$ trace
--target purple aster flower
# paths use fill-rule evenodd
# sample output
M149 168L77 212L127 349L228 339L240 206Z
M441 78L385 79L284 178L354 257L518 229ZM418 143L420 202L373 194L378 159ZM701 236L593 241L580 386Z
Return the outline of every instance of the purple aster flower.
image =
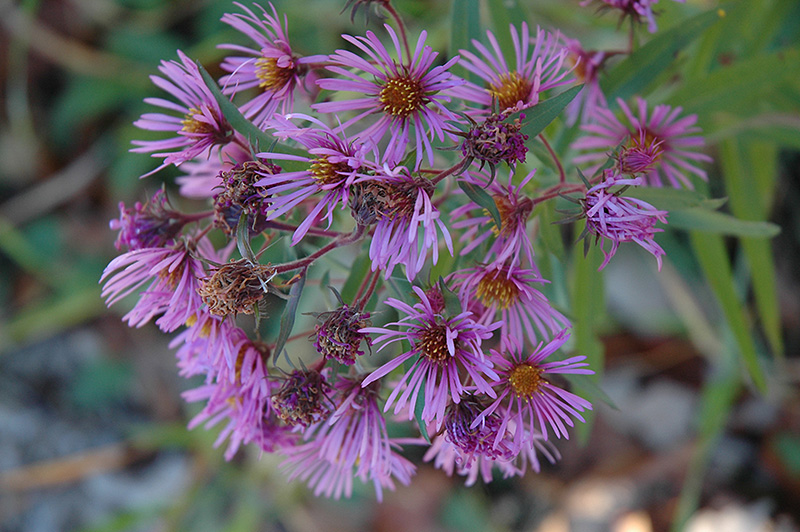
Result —
M331 371L327 368L320 371L313 369L294 370L282 380L280 388L272 395L272 405L278 417L288 425L307 427L312 424L322 421L328 418L334 406L329 395L333 391L327 377Z
M132 141L138 147L130 150L133 152L141 153L158 152L151 155L154 157L164 157L163 165L145 175L149 175L171 164L177 165L208 153L213 146L226 144L234 138L234 131L228 123L209 89L207 88L196 64L179 50L178 53L181 62L163 60L159 70L167 77L151 76L153 83L177 99L179 103L159 98L146 98L144 102L178 113L178 116L160 113L146 113L133 124L139 128L149 130L173 132L176 136L166 139L154 141Z
M517 118L509 122L504 121L507 117L507 113L498 114L493 112L478 124L468 116L472 126L467 132L455 134L464 138L461 145L461 150L463 157L462 171L467 169L475 161L479 162L481 171L487 163L494 177L496 170L496 165L503 161L513 168L519 162L525 162L528 149L525 144L529 136L521 132L522 125L520 121L525 119L525 114L521 113Z
M534 283L545 283L534 270L494 263L453 272L449 278L458 289L459 298L463 306L472 304L471 308L476 314L476 322L488 325L498 320L502 323L501 336L512 339L521 345L527 337L534 344L538 338L547 338L559 331L570 326L569 321L553 307L544 295L533 287Z
M416 160L415 169L419 168L424 153L432 166L434 151L430 141L435 137L443 142L449 122L458 121L458 117L444 105L449 101L448 91L464 82L447 71L459 60L456 56L442 66L432 66L439 54L425 45L426 31L421 33L412 57L402 58L399 41L393 29L384 25L395 47L395 60L373 32L367 30L366 37L341 36L370 58L366 59L346 50L339 50L330 56L328 70L344 78L324 78L317 81L320 87L327 90L356 92L364 96L354 99L319 103L311 107L323 113L360 112L357 116L344 123L342 129L359 123L372 114L378 114L377 120L357 134L357 138L378 143L388 132L389 140L382 161L396 164L404 158L412 127L414 131ZM424 134L429 131L430 139Z
M275 135L283 139L291 138L303 145L308 152L309 156L300 156L271 152L257 154L261 158L298 161L308 166L302 170L266 175L255 184L264 188L271 197L269 219L275 219L295 209L303 202L319 192L322 196L293 234L292 245L297 244L321 215L326 219L329 227L332 222L334 209L339 205L343 208L348 202L350 187L367 165L366 157L370 152L376 153L373 145L350 141L343 132L332 130L315 118L299 114L276 118L268 123L276 130ZM290 122L290 118L304 119L316 124L316 128L299 128Z
M606 170L606 180L591 188L580 201L586 222L586 233L594 234L604 254L604 260L599 269L603 269L616 252L621 242L635 242L653 255L657 260L659 271L662 265L662 256L666 253L654 240L655 233L664 230L654 227L657 221L667 223L667 212L658 210L648 203L632 197L620 196L619 189L615 192L610 192L610 188L644 184L642 178L628 179L622 178L611 170ZM607 238L611 243L611 249L607 252L604 245Z
M234 3L245 13L225 14L221 20L247 36L256 44L256 48L227 44L218 47L245 54L245 56L226 57L220 68L231 73L220 80L226 94L232 94L242 90L258 87L262 92L241 107L241 112L259 126L279 109L282 114L293 111L295 93L299 90L311 99L317 90L312 80L307 79L310 64L327 60L327 56L298 57L294 55L288 39L287 21L284 15L283 25L274 7L270 2L271 15L262 6L253 5L262 12L258 15L240 3Z
M658 3L659 0L600 0L602 3L600 9L617 9L622 12L620 18L630 17L634 22L639 23L644 19L647 20L648 30L651 34L657 32L657 27L653 10L653 5ZM594 0L584 0L581 4L583 7L589 4ZM686 0L674 0L683 4Z
M394 489L394 479L407 486L416 467L396 452L398 444L389 438L385 420L378 404L378 386L374 384L362 387L362 378L340 377L335 384L338 406L328 420L311 426L305 431L304 437L309 443L283 450L288 457L283 465L291 471L290 478L299 477L308 481L316 495L323 494L329 497L350 496L354 476L365 482L372 481L378 501L382 500L383 488Z
M695 151L705 145L702 136L696 134L702 130L693 126L697 120L697 115L679 117L682 107L673 108L667 105L657 105L648 116L647 102L637 96L638 117L621 99L617 100L624 114L627 124L622 123L609 109L596 109L597 123L581 125L581 129L588 133L572 144L572 148L587 152L574 158L575 164L590 162L596 164L595 168L604 162L615 148L621 144L624 148L635 149L639 153L649 154L654 160L645 174L647 185L659 187L664 185L664 179L675 188L683 186L694 189L688 175L693 175L707 181L707 173L693 163L711 161L711 157Z
M527 24L523 22L519 33L514 25L509 25L515 52L515 61L512 65L507 62L493 33L487 31L487 37L491 46L491 50L476 40L472 40L473 46L479 51L479 56L467 50L459 50L464 59L460 64L483 80L485 86L480 86L470 82L451 91L454 96L479 104L482 108L472 112L487 113L494 109L495 101L500 112L508 111L513 112L530 107L538 103L541 93L549 89L574 82L569 76L570 70L565 67L568 51L563 45L560 33L550 33L538 28L535 37L531 36Z
M462 380L462 372L466 373L478 391L494 397L494 393L484 376L493 379L497 377L481 350L481 342L491 337L493 331L499 324L489 327L476 323L467 311L451 317L435 311L425 292L417 286L412 288L421 301L413 306L390 297L385 303L406 315L398 321L387 324L400 330L394 330L383 327L366 327L361 332L378 334L373 344L380 344L379 351L392 344L404 340L409 342L411 348L371 373L363 382L364 387L385 376L408 360L412 363L395 387L386 402L386 411L395 403L395 415L408 404L415 405L424 382L424 406L421 416L425 422L435 422L437 430L444 420L446 407L450 399L457 404L465 390ZM414 409L409 407L409 420L414 416Z
M551 373L594 374L592 370L586 369L585 356L576 356L560 361L545 362L546 358L562 346L569 336L566 328L545 346L541 342L529 356L522 355L521 347L512 343L501 344L502 353L492 349L490 359L496 367L499 378L493 383L497 392L497 399L477 416L473 423L477 426L497 410L502 419L495 445L501 445L506 425L513 429L515 450L522 450L530 441L530 435L536 432L536 423L545 440L548 438L548 425L557 437L569 438L566 426L573 426L572 417L584 422L580 412L593 409L590 402L552 383L548 378Z
M427 178L410 176L406 167L397 167L392 171L384 164L384 170L375 176L356 182L352 188L349 202L353 216L362 225L375 225L369 252L373 271L384 269L387 280L397 264L405 265L408 281L412 280L422 268L430 250L433 264L438 262L439 244L437 230L441 233L449 252L453 253L452 240L440 213L431 200L435 185Z
M510 171L507 183L492 181L487 190L494 200L500 215L501 227L497 228L493 219L484 209L471 201L455 209L450 213L453 220L465 216L465 220L454 222L452 227L465 230L459 241L468 243L461 251L461 255L466 255L489 239L493 240L482 262L504 264L510 260L512 265L520 265L522 257L527 259L528 266L538 273L534 258L534 253L531 241L527 233L527 222L533 210L533 201L522 192L525 187L534 176L536 170L532 170L516 187L512 182L514 174ZM483 174L468 172L466 179L475 184L482 186L491 179Z
M280 173L281 168L268 162L248 160L220 173L220 183L215 191L214 200L214 225L231 237L235 235L240 220L244 214L250 236L260 233L266 229L268 224L267 217L270 203L268 197L268 192L255 184L266 175Z
M141 248L124 253L111 261L104 271L100 281L104 285L101 293L109 306L130 295L149 282L148 288L140 292L140 297L134 307L122 318L131 326L141 327L155 316L162 314L155 322L164 332L171 332L183 325L203 305L198 292L199 280L205 276L203 264L196 254L203 256L215 255L213 248L205 238L197 242L180 240L170 248Z
M599 73L608 55L603 51L589 51L584 49L578 40L565 38L564 41L569 53L567 60L575 66L573 70L579 82L585 85L577 96L566 108L566 123L571 126L577 122L580 117L580 123L588 123L595 120L597 108L608 108L607 101L599 84Z
M177 365L181 376L188 378L198 375L205 375L207 383L212 382L222 366L227 366L228 370L234 368L236 357L230 356L235 352L231 340L235 335L230 332L235 326L232 319L226 319L211 315L202 307L197 313L189 317L186 322L186 329L181 332L170 342L169 347L176 350Z
M163 190L158 190L146 204L137 201L132 209L126 208L123 202L119 202L120 218L109 222L110 229L119 231L115 244L116 249L121 251L124 249L133 250L145 248L157 248L174 243L174 239L182 229L191 219L172 209Z
M224 420L228 422L220 433L215 443L215 447L228 440L225 458L230 460L242 444L246 444L261 436L262 426L270 417L270 408L271 382L267 375L266 364L269 354L266 347L251 342L243 331L237 327L229 327L225 329L227 336L226 340L235 354L233 368L223 363L219 368L212 382L183 393L183 398L189 402L207 400L206 406L189 422L189 430L204 423L207 429Z
M340 300L340 306L332 311L314 314L317 319L314 332L309 339L313 341L316 350L327 360L333 359L345 365L353 365L357 358L365 354L361 346L364 342L370 346L370 337L359 330L371 325L370 313L361 311L357 308L345 304Z

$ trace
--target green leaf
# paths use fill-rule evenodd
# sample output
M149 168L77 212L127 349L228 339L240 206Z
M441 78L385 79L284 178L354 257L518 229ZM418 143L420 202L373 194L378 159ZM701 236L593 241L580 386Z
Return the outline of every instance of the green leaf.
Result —
M258 260L251 246L250 239L249 228L247 222L247 212L243 210L241 214L237 225L236 238L237 247L242 257L246 259L253 264L257 264Z
M722 309L728 324L737 342L743 362L755 384L761 392L766 392L766 380L762 369L759 363L757 354L750 328L744 313L744 308L736 293L733 276L722 236L691 230L690 235L693 250Z
M354 303L354 299L359 287L370 270L371 262L367 251L364 251L354 260L350 268L350 272L342 288L341 295L344 302L349 305Z
M737 236L743 236L763 238L771 238L780 233L780 227L772 223L767 222L742 220L726 214L701 208L690 208L688 209L677 209L669 213L668 222L669 227L703 232Z
M581 392L593 403L603 402L615 410L620 410L617 406L604 390L599 386L597 382L588 375L576 374L562 374L566 379L577 391Z
M479 0L454 0L452 10L451 38L450 43L450 54L453 55L457 54L459 50L468 48L472 39L480 39L480 4ZM456 74L474 81L475 76L460 65L457 65L452 69Z
M234 129L247 139L256 151L265 150L276 143L276 139L260 129L243 116L235 104L226 96L222 92L216 82L204 68L201 64L197 63L200 72L208 88L217 102L225 118ZM285 145L281 145L281 151L284 153L298 155L306 155L301 150L293 149Z
M289 297L281 318L279 332L274 351L275 360L279 357L291 333L295 321L297 310L306 279L306 272L304 269L298 280L290 287Z
M764 96L764 91L782 80L790 80L800 77L800 48L791 48L763 54L717 69L706 76L688 81L671 97L670 102L683 107L685 115L699 113L705 116L718 111L733 112L749 112L754 104L758 103Z
M484 209L489 213L493 220L495 227L500 228L502 227L502 220L496 204L493 198L482 188L471 183L459 179L457 182L459 186L469 199Z
M720 9L716 8L692 18L674 28L662 33L634 52L630 56L608 71L601 81L601 88L611 102L616 98L627 99L637 94L644 93L647 86L673 63L677 53L686 47L709 27L720 19Z
M505 57L514 57L515 51L510 31L510 27L512 24L519 27L523 21L528 19L518 0L488 0L489 11L494 35Z
M775 175L777 171L777 150L761 145L761 149L751 148L747 151L743 144L733 139L720 144L720 160L727 190L731 197L731 209L737 217L749 220L766 220L768 204L772 197ZM783 353L780 313L777 293L776 274L770 241L764 239L742 238L742 245L749 267L757 309L773 354L780 357Z
M525 110L512 115L511 120L515 119L524 113L527 120L523 123L521 131L532 139L540 134L565 108L578 94L583 89L583 84L573 87L555 96L541 102Z
M422 419L422 414L425 404L425 389L426 377L423 377L421 380L418 394L416 400L414 412L415 418L419 427L420 433L427 443L431 443L431 440L429 436L425 422Z
M707 206L709 200L701 194L693 190L662 187L630 187L622 193L624 196L628 196L643 200L658 209L670 211L695 207Z
M443 278L439 276L438 285L439 289L443 297L446 311L449 317L456 316L464 311L458 297L446 284Z
M597 331L599 319L603 314L605 306L604 300L603 273L597 270L602 261L602 250L597 246L591 246L584 258L582 245L573 245L571 291L571 304L573 316L573 336L575 343L575 352L587 356L586 361L595 374L586 378L598 382L604 371L604 348L598 337ZM593 411L585 414L587 423L577 427L580 441L586 443L595 415ZM582 230L585 222L575 223L576 235Z

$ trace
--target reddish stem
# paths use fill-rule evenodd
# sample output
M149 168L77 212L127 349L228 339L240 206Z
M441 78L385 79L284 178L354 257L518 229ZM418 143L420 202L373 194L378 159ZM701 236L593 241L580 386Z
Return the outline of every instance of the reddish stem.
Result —
M362 297L357 305L358 310L363 310L374 292L380 277L380 271L376 271L372 276L372 279L369 287Z
M398 30L399 30L408 61L410 62L412 58L404 24L400 16L391 4L387 1L383 6L386 10L395 20L398 26Z
M559 183L562 184L566 183L566 175L563 167L558 156L553 149L543 134L539 134L539 138L543 143L553 159L557 167L559 174Z
M360 239L363 235L365 230L365 226L357 225L353 232L349 235L344 235L339 237L310 255L292 262L278 265L274 268L276 273L281 273L307 267L317 259L336 248L350 244Z

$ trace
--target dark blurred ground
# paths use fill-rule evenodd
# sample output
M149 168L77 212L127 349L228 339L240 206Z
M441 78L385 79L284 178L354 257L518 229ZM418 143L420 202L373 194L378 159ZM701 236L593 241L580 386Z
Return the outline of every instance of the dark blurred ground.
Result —
M712 446L709 470L688 483L702 436L695 425L709 368L704 355L680 332L673 314L681 286L668 266L658 279L636 254L622 250L608 271L607 290L613 326L604 339L608 368L601 384L619 410L601 404L588 443L558 442L564 459L537 475L468 488L423 464L410 487L401 487L378 506L368 488L359 489L351 501L316 500L297 484L287 485L274 457L245 453L226 464L212 447L214 434L184 429L191 411L178 395L192 384L178 379L167 339L153 328L130 330L100 300L97 279L114 252L108 220L117 216L117 201L142 199L142 189L153 190L161 184L135 178L150 167L149 157L127 155L133 120L142 112L141 98L153 93L146 76L179 46L208 65L221 57L213 46L230 38L218 20L228 3L89 0L16 2L0 0L0 277L0 530L22 532L155 530L174 531L505 530L642 532L668 530L683 489L698 490L701 507L686 526L689 531L797 531L800 515L800 260L800 154L785 152L774 219L785 231L774 241L787 353L785 368L766 397L741 389L720 441ZM332 21L326 33L307 37L318 44L351 27L337 3L317 1L307 10L294 7L297 29L312 12ZM447 9L435 1L404 3L409 13L436 21ZM544 12L559 16L556 2L545 2Z

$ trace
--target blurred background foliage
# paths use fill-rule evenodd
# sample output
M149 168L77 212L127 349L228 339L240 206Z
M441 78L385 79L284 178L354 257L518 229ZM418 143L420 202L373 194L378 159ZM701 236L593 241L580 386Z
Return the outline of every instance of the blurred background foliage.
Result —
M718 211L752 223L741 225L706 214L682 196L670 218L672 228L658 237L669 258L659 275L643 255L623 249L603 276L596 272L598 253L565 255L547 222L560 216L551 210L541 212L544 247L540 267L553 282L551 296L571 300L578 349L606 371L598 383L619 410L598 404L598 415L577 440L561 446L565 460L537 475L470 488L424 465L413 483L377 505L369 488L359 488L351 501L318 500L277 471L278 458L248 450L227 464L213 447L214 433L184 428L191 412L178 395L191 384L179 382L166 340L149 328L132 331L120 323L121 309L106 310L96 282L115 252L108 220L118 216L117 201L140 201L174 176L169 170L143 181L137 177L154 167L151 157L128 153L131 139L144 137L131 123L146 109L142 98L158 94L147 77L180 48L216 75L224 53L216 44L244 41L218 18L234 7L225 0L0 0L0 432L0 530L139 530L246 531L257 530L657 530L729 526L750 530L792 530L800 520L800 259L800 4L793 0L659 2L658 34L638 33L637 54L611 65L606 92L628 99L637 93L697 114L715 161L701 198L728 198ZM448 53L489 29L523 17L532 25L554 28L592 48L624 48L628 36L615 17L570 0L396 0L413 33L426 29L430 46ZM341 45L338 34L364 32L366 8L351 23L342 1L274 2L288 17L290 39L299 53L326 53ZM558 120L547 130L564 146L573 133ZM782 232L772 240L766 221L781 226ZM671 436L658 436L658 427L677 427Z

